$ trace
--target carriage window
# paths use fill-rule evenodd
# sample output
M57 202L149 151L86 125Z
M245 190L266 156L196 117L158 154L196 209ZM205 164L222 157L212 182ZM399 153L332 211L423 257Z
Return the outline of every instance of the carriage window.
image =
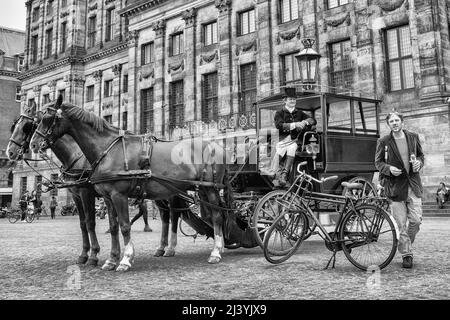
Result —
M340 132L351 133L351 120L350 105L350 101L337 101L335 102L331 102L327 104L328 124L328 132Z
M363 102L359 102L355 101L354 103L354 107L355 129L357 134L362 134L375 135L377 134L376 109L376 104L372 103Z
M260 109L260 126L258 126L262 129L271 129L275 128L274 119L275 114L276 112L279 108L279 106L274 106L276 107Z

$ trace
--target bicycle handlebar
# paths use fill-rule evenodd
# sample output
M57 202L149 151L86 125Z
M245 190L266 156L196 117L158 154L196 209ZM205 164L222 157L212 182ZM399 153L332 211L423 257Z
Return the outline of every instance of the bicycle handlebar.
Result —
M308 179L316 182L322 184L327 181L334 180L338 178L336 175L327 177L326 178L316 179L310 175L300 170L302 166L306 165L307 163L307 161L303 161L297 165L297 170L300 175L305 175Z

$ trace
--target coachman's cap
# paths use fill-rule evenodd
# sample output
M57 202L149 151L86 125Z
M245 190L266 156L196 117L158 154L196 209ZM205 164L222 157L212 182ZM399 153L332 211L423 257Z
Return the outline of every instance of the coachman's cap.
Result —
M296 89L291 87L286 87L288 88L284 88L282 97L284 98L288 97L292 98L296 98L297 97L296 93Z

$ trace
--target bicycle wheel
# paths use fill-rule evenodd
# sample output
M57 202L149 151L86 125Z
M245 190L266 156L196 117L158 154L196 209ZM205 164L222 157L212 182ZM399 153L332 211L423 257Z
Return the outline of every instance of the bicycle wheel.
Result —
M35 212L27 212L26 216L25 218L26 222L31 223L33 222L36 216L34 213Z
M197 235L197 231L194 229L186 222L181 218L179 221L179 229L182 234L189 237L196 237Z
M12 211L8 213L8 219L10 223L15 223L19 220L21 216L20 212L16 211Z
M285 213L277 217L271 226L267 231L264 238L264 255L267 261L274 264L278 264L287 260L294 254L304 239L305 232L308 228L308 220L304 211L300 211L294 212Z
M258 202L252 216L251 225L257 242L261 248L264 248L264 237L265 233L270 227L276 218L283 212L284 212L294 196L291 192L288 193L284 190L274 190L263 196ZM300 203L298 198L293 200L292 205L299 210Z
M379 206L367 204L363 204L351 211L347 213L343 219L339 234L344 254L351 263L358 268L366 271L369 267L372 268L376 267L382 269L388 265L392 260L395 254L397 247L397 240L395 226L389 214Z

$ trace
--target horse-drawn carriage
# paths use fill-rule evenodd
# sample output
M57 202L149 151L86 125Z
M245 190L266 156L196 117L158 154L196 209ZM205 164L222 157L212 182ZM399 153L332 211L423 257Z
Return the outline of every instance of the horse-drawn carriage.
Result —
M107 201L112 217L109 222L114 224L112 231L120 224L126 247L119 269L128 270L135 255L127 224L127 197L146 197L151 199L180 198L185 204L196 203L201 207L201 217L193 213L185 205L183 218L203 233L214 237L215 246L208 262L219 262L224 243L228 248L263 246L263 235L277 217L267 212L267 204L286 192L275 188L272 182L273 168L269 165L273 162L277 132L273 124L274 112L282 107L282 94L276 94L257 102L257 135L246 137L244 148L218 143L221 138L210 141L199 138L188 141L166 142L151 138L147 147L143 149L143 137L124 132L107 124L100 118L75 106L63 103L61 98L47 107L46 112L31 140L31 146L36 151L41 147L53 147L66 136L71 136L84 154L90 164L89 179L84 178L82 182L91 184ZM357 191L360 196L376 195L371 182L375 168L373 164L376 140L379 136L378 100L327 93L299 92L296 107L310 114L317 122L317 129L303 133L295 159L297 163L307 160L307 171L317 179L337 175L338 179L332 182L314 185L315 190L337 194L348 192L340 186L343 181L362 182L363 187ZM110 259L103 265L108 269L115 268L118 261L117 232L114 239ZM182 153L197 144L200 148L190 150L189 158L196 159L198 155L203 163L185 163L186 155ZM240 148L243 153L228 157L227 150ZM33 115L22 115L23 121L33 121ZM142 167L144 149L148 167ZM337 209L316 207L317 211ZM29 140L30 131L21 137ZM290 180L295 180L295 173L291 172ZM216 161L221 157L232 161ZM219 189L227 190L220 196ZM24 146L13 139L14 144ZM222 234L222 227L228 230ZM66 138L65 147L70 143Z

